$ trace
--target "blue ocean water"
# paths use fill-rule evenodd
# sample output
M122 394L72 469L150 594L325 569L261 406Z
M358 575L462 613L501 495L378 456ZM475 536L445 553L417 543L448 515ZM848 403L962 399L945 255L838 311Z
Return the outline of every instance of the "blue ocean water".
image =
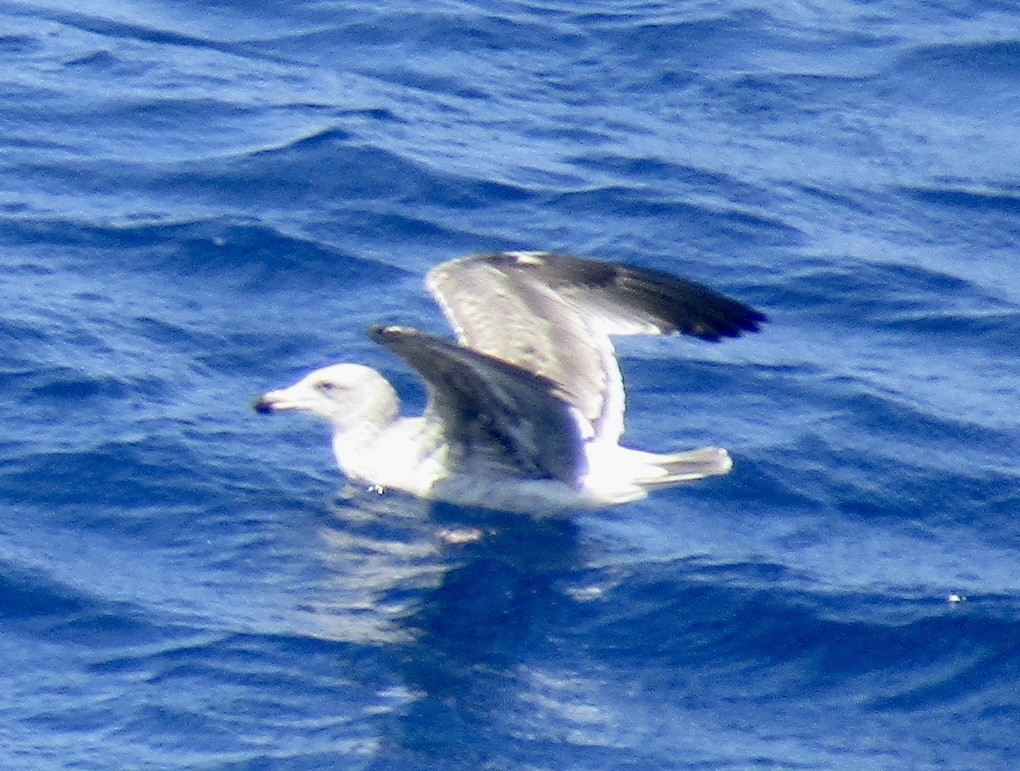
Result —
M458 2L0 2L0 397L5 408L0 473L0 766L11 769L210 768L280 769L1017 768L1020 748L1020 7L1007 0ZM505 249L550 249L667 270L708 283L764 309L772 320L762 333L716 346L683 340L627 340L620 345L629 392L628 442L654 451L717 444L731 449L734 473L563 523L467 511L345 489L319 425L253 415L252 399L318 365L353 359L383 368L414 406L424 399L416 379L363 335L368 324L396 321L442 332L446 325L421 284L428 267L468 253Z

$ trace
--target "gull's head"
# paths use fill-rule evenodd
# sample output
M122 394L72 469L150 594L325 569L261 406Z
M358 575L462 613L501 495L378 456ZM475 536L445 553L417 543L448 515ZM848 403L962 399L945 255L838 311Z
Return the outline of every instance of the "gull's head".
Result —
M290 387L268 392L255 401L254 408L259 414L283 411L300 411L319 417L339 429L352 428L365 423L387 423L395 418L399 407L396 394L389 382L377 371L369 367L355 364L337 364L314 371Z

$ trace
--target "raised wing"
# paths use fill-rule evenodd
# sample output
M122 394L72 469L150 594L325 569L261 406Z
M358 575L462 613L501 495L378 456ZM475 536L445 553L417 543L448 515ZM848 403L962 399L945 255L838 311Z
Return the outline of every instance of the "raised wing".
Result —
M428 287L442 307L463 345L556 381L563 394L591 424L594 436L616 442L623 431L624 390L610 335L682 333L711 342L757 330L766 319L763 313L698 283L657 271L546 253L516 252L471 257L444 263L428 273Z
M427 383L430 397L427 416L438 423L445 437L460 456L454 460L462 465L478 465L511 471L513 476L538 479L555 479L576 485L587 469L580 430L570 405L560 397L557 385L550 380L509 363L463 347L440 337L406 327L378 326L369 330L370 338L398 355L419 372Z

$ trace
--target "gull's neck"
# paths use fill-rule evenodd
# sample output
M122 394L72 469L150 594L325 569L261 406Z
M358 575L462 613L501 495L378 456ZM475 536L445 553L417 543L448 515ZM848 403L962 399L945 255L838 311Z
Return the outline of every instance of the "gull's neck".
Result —
M378 454L381 437L400 419L400 401L395 391L388 382L381 378L373 392L336 419L330 421L333 430L332 445L338 465L350 477L375 482L371 475L372 458Z

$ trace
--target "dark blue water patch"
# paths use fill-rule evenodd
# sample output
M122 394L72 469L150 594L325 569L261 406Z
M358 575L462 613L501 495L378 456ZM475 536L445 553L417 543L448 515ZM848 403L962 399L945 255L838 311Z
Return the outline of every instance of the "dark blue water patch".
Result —
M378 122L384 124L394 123L399 124L407 124L406 120L396 112L388 108L384 107L342 108L337 109L336 105L329 105L339 118L359 124Z
M471 86L469 82L465 82L454 77L448 77L411 71L402 68L389 72L374 72L375 76L394 84L422 91L431 94L448 94L459 99L485 100L491 98L491 94Z
M978 468L956 468L944 462L932 462L927 455L928 449L922 441L897 454L871 455L854 448L841 447L838 432L827 435L808 435L796 444L795 451L798 456L809 456L812 460L802 468L772 469L773 478L781 485L796 489L815 507L837 511L843 516L874 523L894 522L909 526L925 538L932 537L940 528L961 526L998 535L1008 542L1016 541L1017 527L1001 524L1009 508L1005 501L1018 490L1018 483L1000 472Z
M225 135L241 133L251 125L270 120L266 110L228 103L223 100L201 95L168 99L159 94L127 94L120 100L97 107L90 104L78 106L62 117L67 121L86 127L104 128L113 135L95 139L100 155L108 147L111 154L116 156L122 147L137 143L143 146L157 142L163 143L171 161L188 151L200 156L207 155L223 146L235 147L238 141L224 141ZM207 134L201 137L180 136L179 125L200 120ZM154 148L132 156L131 161L140 160L158 163L164 155ZM124 66L120 77L130 77L138 74ZM279 111L286 112L288 106L280 106Z
M37 252L47 244L65 254L71 254L86 272L113 269L131 272L146 270L161 276L175 275L186 281L235 280L234 287L249 291L314 286L321 289L325 280L336 285L353 286L391 281L405 275L397 269L332 249L301 238L286 235L269 227L219 219L178 223L144 223L135 225L109 226L59 220L20 219L8 222L5 241L11 246L29 247Z
M571 48L571 42L580 39L579 34L564 34L564 29L529 21L519 15L512 15L504 12L482 15L446 14L424 13L411 15L408 19L414 32L414 44L425 51L449 50L467 52L475 56L485 51L520 51L529 56L544 55L554 46L561 51Z
M872 191L862 190L844 186L838 187L823 186L799 179L791 183L789 190L792 198L802 200L807 196L809 201L817 201L822 203L826 211L846 212L853 216L878 216L883 214L884 202L874 195Z
M665 451L664 442L688 444L702 443L727 445L746 442L748 424L756 427L767 421L769 426L781 424L782 417L775 414L777 404L798 404L801 400L799 388L791 384L785 389L775 379L763 378L756 382L753 373L746 372L744 366L704 361L687 357L697 356L700 343L677 340L664 349L662 359L630 359L626 344L621 345L623 378L627 388L626 445ZM767 444L767 429L753 428L754 445Z
M1020 73L1020 41L1005 39L994 41L979 41L959 43L948 43L918 47L903 56L899 64L901 71L913 73L943 84L953 77L967 77L971 84L974 78L982 79L1001 77L1013 82Z
M933 415L888 396L853 392L838 400L818 400L800 378L761 384L762 405L729 396L727 401L740 407L741 417L711 417L711 398L700 414L683 419L693 427L680 437L729 447L736 466L726 479L684 489L684 498L715 507L745 509L749 500L769 500L787 518L814 516L853 521L899 523L913 527L927 539L943 529L965 527L995 540L1013 544L1020 533L1009 518L1010 501L1020 490L1009 460L1017 455L1017 442L1011 431ZM788 414L777 414L764 408L776 402L787 405ZM785 437L779 445L773 444L778 436ZM877 446L875 436L884 437Z
M235 377L240 373L245 373L255 383L270 375L278 377L282 368L307 367L318 357L339 354L331 352L320 353L325 346L322 335L299 328L295 331L283 330L268 332L227 334L215 340L213 346L194 349L194 363L209 372L221 373L227 377Z
M470 226L470 220L461 224L457 218L449 218L439 221L420 208L409 207L402 211L380 211L373 208L360 209L354 208L338 213L338 218L330 223L310 226L314 234L320 232L331 242L338 238L337 229L342 231L341 238L345 248L350 250L382 248L394 253L394 259L405 260L396 256L406 254L412 243L415 254L427 249L437 255L437 262L448 256L501 250L505 244L493 245L494 237L481 234Z
M791 269L783 286L782 301L802 312L806 309L817 309L828 313L832 324L872 324L884 318L914 312L931 312L933 298L946 298L950 301L973 296L978 290L967 279L913 265L856 262L853 266L841 266L815 258L806 258Z
M48 341L49 337L48 331L41 327L36 320L24 320L7 317L2 320L2 328L6 341L4 352L6 357L5 368L10 368L14 374L23 371L23 365L13 363L12 358L17 347L26 352L34 350L40 345Z
M287 209L316 207L327 211L348 208L356 201L371 201L376 208L384 202L427 201L429 205L471 210L499 201L510 202L528 199L528 192L514 185L465 177L435 167L430 168L381 148L351 143L329 130L325 137L315 136L282 147L230 159L205 161L183 173L176 169L150 180L142 180L140 184L208 200L215 206L232 203L245 209Z
M611 136L620 128L613 125L611 121L599 121L583 126L569 125L553 122L536 127L529 132L529 140L547 140L579 146L597 146L611 140ZM584 177L568 174L560 174L553 170L531 169L519 174L522 181L541 180L531 185L541 190L551 186L554 190L571 184L575 185Z
M394 51L394 58L411 61L427 55L431 70L441 69L459 54L468 55L477 62L481 56L507 54L542 61L557 58L576 46L583 36L569 25L551 25L534 21L518 7L495 8L485 15L443 10L423 11L416 6L373 9L371 13L353 11L342 18L330 17L314 31L301 30L255 43L260 49L306 61L322 61L342 49L350 66L359 69L365 68L374 76L380 72L380 55ZM472 89L469 79L463 79L464 70L456 69L458 82L448 91L442 86L428 93L457 93ZM409 76L411 68L403 67L404 74Z
M1006 215L1020 215L1020 194L1015 192L972 190L948 187L906 188L905 192L923 202L961 208L968 211L996 212Z
M753 186L735 176L706 168L669 161L662 158L608 154L604 152L586 152L570 161L590 173L609 175L621 185L643 187L654 183L658 186L666 184L675 189L717 196L723 200L766 209L774 202L775 190Z
M782 397L784 384L763 383L762 391L770 398L804 404L791 418L803 427L799 439L782 449L782 462L769 458L769 451L747 449L738 474L757 488L772 480L759 494L764 498L785 501L785 505L829 506L853 516L915 520L931 527L952 522L983 528L999 527L1006 510L1004 502L1018 486L1008 473L1009 459L1017 454L1017 442L1009 428L981 425L950 415L937 414L889 394L878 393L852 380L841 397L831 398L844 389L835 388L827 399L797 378L784 387L792 396ZM880 447L873 444L876 436L885 437Z
M183 232L189 229L200 229L211 225L206 222L184 223L144 223L121 225L105 225L91 221L82 221L65 218L12 217L5 220L5 227L0 233L3 243L10 246L25 246L43 244L59 248L91 246L106 249L118 247L125 249L136 249L150 247L170 239L160 234Z
M38 571L28 571L19 565L3 564L0 568L0 617L11 631L41 641L55 642L84 650L93 650L112 645L125 646L148 644L160 634L140 609L129 604L98 599L77 588L57 582Z
M125 646L103 652L92 665L98 672L119 673L146 673L148 682L158 685L167 681L209 677L210 682L217 681L251 685L256 688L281 692L290 689L295 696L307 689L324 699L335 695L352 682L359 682L365 687L385 673L380 667L379 653L371 648L344 642L300 636L247 633L199 633L192 631L164 644L142 647Z
M578 527L568 520L535 520L517 515L464 509L440 503L430 507L429 521L444 530L481 532L482 537L463 546L449 548L441 584L408 606L401 616L401 625L414 633L413 643L400 651L402 668L421 690L431 694L450 689L453 682L471 676L470 670L462 669L463 661L486 662L494 668L507 667L530 638L543 635L541 618L563 599L553 586L576 556Z
M985 693L983 712L994 719L996 715L1001 719L1013 720L1006 712L1016 706L1016 695L1001 687L1003 679L1020 677L1020 664L1012 651L991 649L984 640L997 639L1008 645L1016 646L1020 641L1017 630L1007 625L986 621L979 621L970 625L973 629L964 629L962 623L952 630L909 629L905 632L920 632L923 640L959 647L961 636L978 637L983 643L969 645L975 650L968 650L956 666L933 677L920 677L873 699L869 705L879 711L919 711L944 709L946 705L966 707L976 693ZM916 654L916 640L909 640L910 652ZM919 662L925 661L925 651L920 651ZM952 650L943 648L940 652L952 656Z
M277 756L298 766L304 757L321 758L329 753L336 764L349 756L353 762L368 750L389 709L401 703L400 684L389 672L377 651L348 644L300 637L251 634L229 634L181 639L179 643L101 655L91 668L94 676L117 683L136 682L132 690L124 690L108 708L111 740L116 744L136 744L157 757L192 755L209 761L216 757L254 764Z
M867 78L852 76L789 74L750 75L741 74L704 84L705 94L712 98L713 112L729 122L740 124L753 123L766 133L787 126L793 133L804 120L820 121L835 131L819 132L823 135L841 135L861 141L864 137L856 132L845 132L851 121L842 106L852 101L870 82ZM873 143L866 146L869 154L878 147Z
M107 50L101 50L69 60L65 64L66 67L96 69L105 72L111 73L116 71L119 60L114 54Z
M550 721L543 722L542 711L531 705L511 703L497 705L498 725L472 712L465 713L460 703L416 701L397 728L387 735L383 751L369 766L374 771L395 771L411 768L427 771L447 769L462 771L480 768L533 768L635 769L668 768L674 760L647 747L616 747L609 739L595 740L584 738L574 741L567 735L547 736ZM719 768L716 764L703 765L685 760L683 768ZM492 689L497 690L504 684L493 678ZM797 766L782 764L772 768L793 768Z
M10 446L11 459L32 453L31 446L49 442L64 446L100 430L105 420L123 418L122 411L134 412L142 400L149 399L165 404L168 394L165 384L155 376L136 378L104 373L96 374L68 367L34 367L16 376L0 377L0 392L16 406L14 411L23 430L9 432L9 439L20 444L19 451ZM35 430L23 428L35 425Z
M725 576L670 564L612 570L614 590L599 602L575 603L556 590L562 580L584 581L584 571L573 572L569 547L544 568L516 572L494 550L455 569L417 617L427 631L409 650L412 666L401 668L405 678L424 693L401 718L399 758L452 753L454 747L482 759L499 752L527 757L537 748L506 743L505 730L528 731L537 717L519 697L530 687L520 658L538 668L565 664L583 682L597 682L599 689L643 694L668 709L711 710L764 718L779 698L785 700L788 715L804 719L822 709L830 713L818 727L866 723L879 707L860 705L857 692L893 691L929 680L934 672L954 678L973 662L973 652L986 642L1015 665L1016 653L1002 635L1015 635L1015 622L969 623L947 607L944 613L921 612L905 624L853 618L842 621L819 620L818 600L809 594L771 589L777 571L741 573L745 586L727 586ZM647 758L634 748L594 768L655 759L676 741L646 745ZM967 686L961 682L959 698L948 698L938 720L968 697ZM873 598L851 597L844 602L874 602ZM543 635L541 628L557 628L554 636ZM497 748L487 742L503 735ZM493 712L502 716L494 728ZM559 742L548 751L563 751Z
M774 698L777 693L816 694L825 701L865 689L873 697L872 707L926 710L956 705L984 691L1006 695L1000 675L1020 665L1016 644L1020 630L1015 621L998 619L949 607L904 623L862 619L829 620L819 613L815 598L785 589L771 590L766 581L757 589L687 581L679 564L638 568L605 599L613 605L568 607L572 615L571 628L590 642L587 649L618 663L639 659L647 677L655 679L655 690L690 692L692 683L714 681L715 685L697 698L724 701L737 695L750 703ZM932 686L939 688L939 697L910 703L906 694ZM844 602L857 602L860 598L847 597Z
M800 241L801 235L796 228L781 220L750 211L714 208L664 196L655 191L636 189L631 186L614 185L553 195L549 202L562 212L590 218L604 217L625 218L634 222L637 230L640 222L669 220L676 227L683 227L686 240L695 243L707 240L718 247L719 254L728 251L723 245L746 244L750 240L762 246L793 245Z
M922 441L929 451L945 448L952 457L961 447L984 448L992 452L1004 452L1010 447L1016 447L1015 438L1010 433L1008 426L994 427L978 425L954 415L933 413L923 405L912 404L892 394L878 392L850 377L838 383L832 382L833 394L842 392L837 401L830 402L838 411L837 415L864 435L879 431L901 437L904 442Z
M80 409L85 408L87 401L115 400L124 399L132 387L122 379L111 375L89 376L80 371L67 367L54 367L46 370L38 370L22 375L20 385L28 391L24 398L47 402L56 410L67 409L73 406ZM7 388L6 382L2 388Z
M253 36L246 46L269 57L285 57L291 61L317 63L324 61L335 61L337 51L344 51L344 60L354 67L363 60L377 63L380 51L400 42L404 36L399 28L376 22L376 12L369 10L349 9L340 20L333 14L325 22L312 27L302 24L294 27L272 30L268 36Z
M191 351L197 354L215 355L222 352L229 336L204 332L189 325L187 321L174 319L173 317L158 317L146 315L139 315L132 319L128 328L144 345L167 349L175 349L181 351Z
M98 429L108 420L127 417L131 419L141 416L140 408L145 401L165 405L170 401L172 391L159 372L137 370L130 373L117 372L115 367L101 365L93 367L95 360L110 356L110 352L98 346L89 356L83 355L71 364L53 363L52 357L40 356L36 350L24 358L22 367L0 376L0 390L10 402L22 430L10 432L10 436L28 440L33 436L39 442L51 441L64 445ZM44 340L43 352L52 340L48 335Z
M215 272L242 269L246 287L257 289L285 286L295 283L301 286L326 280L332 285L350 289L368 284L375 285L393 281L405 275L391 266L371 261L263 227L233 226L220 229L210 237L205 233L183 240L187 262L197 267Z
M256 59L275 60L254 47L177 30L139 23L132 23L100 15L55 9L48 9L44 12L33 8L31 14L81 32L87 33L111 42L113 48L123 47L124 42L146 46L216 51L233 55Z
M127 39L142 42L203 47L208 43L198 38L179 33L131 24L99 16L64 12L51 12L50 18L72 27L106 37L117 39Z
M1012 251L1020 240L1020 196L1013 189L986 190L961 188L951 183L941 186L904 188L902 193L918 204L918 215L931 239L942 244L966 243L971 251L978 246L987 249ZM980 251L973 253L972 259L981 259L984 255Z
M331 155L335 153L338 148L350 143L353 136L339 127L331 127L310 135L300 137L280 147L255 151L249 154L250 158L257 159L268 157L279 159L291 154L307 154L312 157L321 152Z
M411 703L387 737L387 751L380 759L381 768L396 759L418 767L429 767L435 757L459 767L468 762L510 762L506 759L552 750L544 744L535 749L532 742L505 744L504 724L519 724L522 709L514 697L521 685L518 672L520 659L545 636L546 623L565 598L555 587L575 551L577 529L568 522L536 522L506 515L476 513L442 506L432 513L444 522L484 527L486 536L456 553L451 567L444 573L441 585L411 605L401 622L415 634L412 642L397 649L401 677L418 697ZM494 724L489 715L500 715Z
M986 309L975 309L969 312L935 312L894 314L882 324L884 329L894 332L903 339L912 339L919 341L918 346L926 350L956 351L979 350L1000 356L1003 367L1009 369L1011 356L1020 337L1020 310L1005 311L995 310L998 303L988 302Z
M98 105L91 99L75 103L51 103L40 109L40 105L32 103L28 105L29 114L50 126L56 136L67 123L77 126L80 131L65 137L69 145L80 148L83 141L91 142L97 150L102 149L116 155L121 140L133 137L143 144L158 135L168 136L171 142L175 136L172 129L182 120L195 120L196 116L205 114L206 119L230 113L225 105L201 98L195 100L184 98L168 100L165 121L159 119L164 112L157 93L147 97L125 93L122 99ZM112 79L124 82L144 81L156 75L160 63L137 56L137 52L126 54L107 41L100 40L98 49L75 55L61 63L67 79L95 80ZM143 133L134 134L124 129L136 123Z
M166 434L102 440L82 446L23 454L12 462L3 475L2 492L9 503L17 505L30 501L53 511L65 510L70 518L84 524L89 517L118 519L125 530L184 528L183 513L173 517L151 515L163 507L168 511L202 507L219 487L218 482L210 477L186 442L168 432ZM184 486L177 480L189 480Z
M890 97L904 103L927 107L940 113L982 120L990 113L1010 114L1016 107L1011 86L1020 71L1020 42L1013 40L979 41L918 46L900 57L892 66L887 76L887 86Z
M34 623L52 623L81 613L90 607L90 600L62 586L56 586L45 581L42 576L27 573L19 566L4 564L0 570L0 612L8 623L28 620Z
M731 454L734 458L734 468L725 480L715 484L683 489L684 499L693 503L702 502L705 506L718 509L724 515L752 513L758 509L746 502L750 500L769 500L774 502L774 510L790 521L798 517L831 516L833 511L833 491L827 479L818 469L818 465L814 463L807 464L807 468L791 468L790 464L753 455L729 442L718 442L729 445ZM806 533L800 545L818 541L824 528L819 527L812 533Z
M0 51L13 55L20 55L38 52L42 47L39 41L36 37L29 35L0 35Z
M578 19L605 49L602 55L619 63L619 68L627 72L636 64L673 69L725 69L739 65L769 38L768 24L763 22L767 15L755 10L740 10L733 12L695 19L664 18L637 22L628 14L589 12L579 14Z

